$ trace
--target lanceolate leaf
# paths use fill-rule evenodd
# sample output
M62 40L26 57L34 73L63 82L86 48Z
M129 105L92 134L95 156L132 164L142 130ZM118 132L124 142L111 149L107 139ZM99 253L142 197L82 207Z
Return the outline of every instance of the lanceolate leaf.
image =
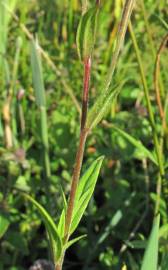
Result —
M87 128L92 129L98 125L101 120L105 117L108 112L113 100L115 99L120 92L122 87L119 85L109 93L106 96L103 92L90 110L88 114L87 122L86 124Z
M27 194L24 194L25 197L30 201L31 201L34 206L36 206L36 207L42 218L45 225L47 231L49 235L50 242L55 263L57 261L58 261L62 253L62 241L56 226L52 218L48 213L37 201Z
M144 256L142 264L141 270L157 270L158 258L158 248L159 236L159 232L160 216L158 215L154 221L153 227L151 233Z
M61 186L61 191L63 202L63 210L61 214L57 228L58 228L59 235L60 235L63 240L64 235L65 221L67 209L67 203L65 195L63 190Z
M78 225L84 213L87 206L94 191L95 186L98 178L99 173L104 157L100 157L92 163L92 164L80 180L76 195L74 208L72 222L70 230L70 234L72 234L74 232Z
M0 215L0 238L4 235L9 226L10 223L8 219L5 215L1 214Z
M114 125L112 125L113 130L114 129L127 140L144 154L144 156L149 158L154 164L158 165L157 162L157 161L153 154L143 145L141 141L136 139L129 134L119 128Z
M83 215L88 204L91 197L90 194L90 190L87 190L81 197L79 201L78 200L78 204L76 204L76 207L74 213L72 222L71 227L71 233L73 233L77 227Z
M64 206L65 212L67 208L67 204L66 197L62 188L61 186L61 192Z
M92 51L94 47L96 30L97 22L97 18L99 10L97 7L96 7L88 10L82 17L79 23L79 25L77 30L77 34L76 38L77 48L79 56L80 59L83 60L92 55Z
M64 248L65 250L69 248L69 247L83 238L84 238L88 235L83 235L81 236L80 236L71 240L65 244Z
M65 207L62 212L59 220L58 226L57 229L58 227L58 232L62 239L63 239L64 235L65 221L65 216L66 212L65 211Z

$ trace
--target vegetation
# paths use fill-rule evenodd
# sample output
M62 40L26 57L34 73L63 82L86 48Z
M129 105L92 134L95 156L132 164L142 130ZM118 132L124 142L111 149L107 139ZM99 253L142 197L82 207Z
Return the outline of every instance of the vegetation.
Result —
M44 0L38 1L0 0L0 90L1 94L0 111L0 269L20 270L27 269L36 261L45 264L47 259L54 270L71 269L93 270L97 269L132 270L166 270L168 263L168 214L167 210L168 188L168 139L168 96L167 91L168 83L166 75L168 59L167 49L168 37L168 23L166 19L166 0L125 0L80 1L74 0Z

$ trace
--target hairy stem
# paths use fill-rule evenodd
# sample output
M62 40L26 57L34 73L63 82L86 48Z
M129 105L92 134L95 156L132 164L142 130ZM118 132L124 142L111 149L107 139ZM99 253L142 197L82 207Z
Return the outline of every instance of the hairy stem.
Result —
M116 46L111 63L105 84L105 92L108 92L111 84L114 73L118 59L121 49L123 45L124 40L128 25L133 8L135 1L136 0L126 0L124 6L120 24L118 29Z
M85 59L84 64L84 73L83 90L82 107L81 124L79 142L78 148L77 150L75 164L72 179L71 187L68 205L66 216L65 228L64 239L64 243L66 243L69 239L70 234L70 230L72 219L74 206L77 189L80 176L83 159L85 147L85 145L87 137L89 131L86 128L86 123L88 107L89 92L89 88L91 69L91 57L89 57ZM64 253L60 261L57 266L56 264L56 270L62 270L62 266L65 254Z
M88 130L85 129L86 120L87 116L88 106L89 83L90 81L91 63L91 59L89 56L84 62L84 75L83 90L82 107L81 126L79 142L79 145L77 150L76 159L72 180L70 195L69 200L67 212L65 230L65 242L67 241L69 237L69 233L71 224L73 211L76 193L80 175L83 158L85 145L86 139L88 134Z
M101 0L96 0L96 5L99 6L101 2Z
M91 68L91 57L87 57L84 62L84 73L83 92L82 107L81 126L79 144L77 151L75 165L72 178L72 181L70 194L66 216L64 242L65 244L69 239L70 234L70 230L72 219L74 206L76 193L80 176L86 140L89 131L86 127L86 123L88 108L87 110L88 104L88 99L89 87ZM105 85L105 92L107 93L111 84L112 79L115 69L120 51L122 47L125 35L135 0L126 0L124 7L120 25L119 28L117 38L117 43L116 47L111 64ZM64 254L62 260L61 258L61 262L57 267L56 265L56 270L62 270L62 265ZM88 1L83 1L83 6L85 9ZM96 5L100 5L100 1L96 1ZM84 9L83 12L84 14Z
M86 120L87 116L88 106L88 102L89 86L90 79L91 63L91 59L89 56L84 62L84 75L83 90L82 107L81 125L81 133L85 127Z
M66 243L69 237L69 233L72 219L73 210L74 206L75 198L76 193L79 180L82 163L83 159L85 144L87 136L87 132L86 130L82 130L80 134L80 140L76 156L76 160L73 174L72 181L71 189L70 194L68 206L66 219L65 232L65 241Z

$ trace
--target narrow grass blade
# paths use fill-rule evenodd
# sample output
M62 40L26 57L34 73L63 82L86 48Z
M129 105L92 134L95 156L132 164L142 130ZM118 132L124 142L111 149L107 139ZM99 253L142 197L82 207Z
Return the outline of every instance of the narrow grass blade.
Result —
M32 41L31 44L31 56L32 72L33 82L36 99L37 105L40 107L45 107L46 105L45 93L44 86L42 71L42 68L40 55L38 51L38 45L37 41Z
M105 94L110 92L110 89L113 77L117 64L120 52L124 42L125 36L132 12L135 1L136 0L127 0L124 5L120 23L118 29L117 37L116 42L116 46L113 55L110 67L109 66L109 71L107 75L107 78L104 85L104 89L103 91Z
M17 0L0 0L0 42L0 75L6 79L7 81L6 67L5 69L6 63L6 59L7 41L9 27L9 23L11 18L11 15L7 10L6 6L11 8L12 12L13 11L17 3ZM2 86L2 81L1 84Z
M50 208L50 204L49 187L49 182L51 175L50 161L49 154L48 130L47 123L46 101L44 85L42 69L41 59L39 51L39 47L37 41L32 40L31 45L31 57L32 73L33 83L35 94L37 105L40 111L40 134L42 145L43 156L43 160L45 171L44 169L45 177L45 182L44 182L46 190L47 197L48 203L48 208Z
M158 258L158 248L159 236L159 232L160 216L158 215L154 221L153 227L151 233L151 234L148 241L147 248L146 248L142 264L141 270L157 270Z
M162 25L163 27L164 25L165 30L167 30L168 32L168 22L167 22L162 18L159 16L155 14L155 15Z
M144 156L145 157L149 158L154 164L158 165L157 161L154 155L143 145L141 141L136 139L132 136L126 132L122 130L114 125L112 125L112 128L115 130L127 140L141 152Z

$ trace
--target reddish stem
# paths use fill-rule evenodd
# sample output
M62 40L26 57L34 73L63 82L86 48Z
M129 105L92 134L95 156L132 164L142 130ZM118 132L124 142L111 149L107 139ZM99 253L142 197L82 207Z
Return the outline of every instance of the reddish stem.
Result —
M160 92L159 83L160 64L160 62L161 54L164 49L165 48L168 41L168 34L166 34L166 35L163 39L160 46L158 51L157 54L155 66L154 77L154 82L156 97L157 104L159 109L160 117L162 121L164 128L166 128L166 121L165 116L164 107L162 103Z
M70 226L71 226L73 211L75 200L76 193L80 176L85 146L86 139L88 134L88 130L85 128L87 116L88 107L89 87L91 68L91 57L89 57L85 59L84 64L84 75L83 90L82 107L81 126L79 144L76 156L76 160L72 178L72 181L70 194L67 212L66 218L65 229L65 242L67 242L69 238Z
M69 237L69 234L72 218L73 211L75 199L78 183L80 175L81 168L83 159L85 143L86 141L87 133L86 131L82 131L80 136L80 140L76 156L76 160L73 174L72 181L71 189L70 194L68 206L66 219L65 230L65 241L66 243Z
M96 0L96 5L99 6L100 4L100 0Z
M89 88L90 77L91 67L91 57L88 57L84 62L84 81L83 86L84 84L83 91L82 108L81 126L81 132L84 129L86 121L87 115L88 100Z

